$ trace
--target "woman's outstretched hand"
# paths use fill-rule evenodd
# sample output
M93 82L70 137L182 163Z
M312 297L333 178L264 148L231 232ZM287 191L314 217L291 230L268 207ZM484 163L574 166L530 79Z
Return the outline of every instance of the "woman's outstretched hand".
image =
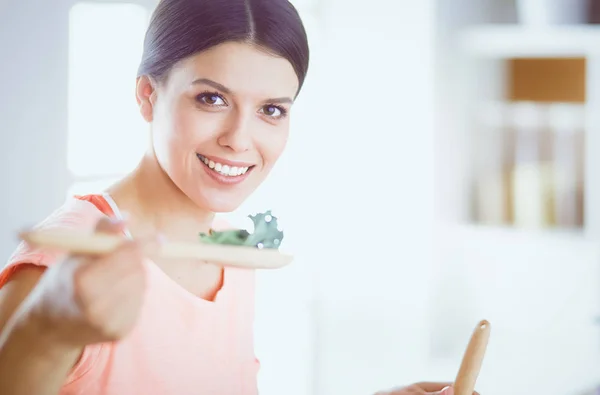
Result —
M30 297L31 313L53 337L56 342L67 343L72 346L81 347L95 343L119 340L129 333L134 326L140 313L145 291L144 249L153 246L153 242L142 242L126 241L112 253L101 256L73 256L49 268ZM96 232L120 234L124 224L106 219L101 219L96 226Z

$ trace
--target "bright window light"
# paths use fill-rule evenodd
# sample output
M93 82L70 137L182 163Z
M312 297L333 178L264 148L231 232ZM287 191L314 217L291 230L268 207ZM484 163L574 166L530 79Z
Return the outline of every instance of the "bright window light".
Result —
M148 127L139 114L135 99L135 79L142 52L144 35L149 18L149 11L140 5L125 3L101 3L88 2L75 4L71 9L69 17L68 146L68 168L75 177L103 176L126 173L136 165L145 148L148 137Z

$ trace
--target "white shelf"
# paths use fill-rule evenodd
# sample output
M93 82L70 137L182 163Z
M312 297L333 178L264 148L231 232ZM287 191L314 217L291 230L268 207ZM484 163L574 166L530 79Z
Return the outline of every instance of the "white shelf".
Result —
M483 25L466 28L458 36L460 47L468 53L478 56L500 58L525 57L562 57L583 56L600 53L600 26L589 25L581 26L565 26L546 28L528 28L517 25Z
M586 245L594 241L588 239L583 229L527 229L508 226L494 226L474 224L462 224L458 225L450 224L438 224L437 230L445 237L450 237L459 240L468 241L475 244L484 242L497 245L499 249L524 243L533 244L545 243L578 246L582 244Z

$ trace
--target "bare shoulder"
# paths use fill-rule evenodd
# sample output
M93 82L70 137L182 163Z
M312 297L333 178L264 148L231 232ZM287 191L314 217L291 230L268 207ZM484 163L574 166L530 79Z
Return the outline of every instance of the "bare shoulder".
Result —
M34 264L21 267L15 272L0 290L0 330L6 323L18 307L34 288L42 276L46 268Z
M51 266L60 261L63 255L55 250L33 247L21 242L8 260L7 264L0 272L0 329L4 326L6 322L39 281L46 268ZM98 220L105 215L91 203L82 199L70 198L34 227L38 229L57 228L84 230L93 229Z

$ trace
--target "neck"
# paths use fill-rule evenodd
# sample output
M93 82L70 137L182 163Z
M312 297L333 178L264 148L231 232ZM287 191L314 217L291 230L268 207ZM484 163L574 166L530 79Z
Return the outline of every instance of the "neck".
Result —
M197 206L176 186L160 166L153 152L151 152L146 154L136 169L128 176L108 191L116 202L120 209L127 212L130 217L129 229L135 237L158 232L170 239L193 239L197 237L198 232L206 232L214 220L214 213L210 211Z

